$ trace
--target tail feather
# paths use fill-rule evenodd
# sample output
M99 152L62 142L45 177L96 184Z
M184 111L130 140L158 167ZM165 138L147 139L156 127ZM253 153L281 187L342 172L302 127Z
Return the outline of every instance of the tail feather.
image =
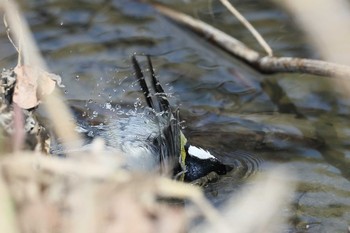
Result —
M154 106L152 98L150 94L150 92L146 83L145 78L141 70L141 68L135 56L132 56L132 61L135 72L136 77L138 80L144 95L148 106L151 108L154 108Z
M139 64L135 56L132 56L132 62L135 70L136 78L138 79L139 83L144 95L148 106L158 113L159 133L160 136L156 139L159 146L160 156L160 163L162 171L166 173L172 172L179 158L181 152L181 148L180 141L181 134L178 117L178 111L173 112L167 99L164 91L154 72L153 67L150 57L151 56L147 56L148 67L150 71L151 79L151 83L154 94L152 95L142 72ZM166 122L164 126L164 121Z
M166 97L164 90L160 84L159 80L156 78L151 60L149 55L148 54L147 59L149 68L151 73L153 89L154 89L156 93L156 97L158 101L160 111L168 111L170 110L170 106L169 102Z

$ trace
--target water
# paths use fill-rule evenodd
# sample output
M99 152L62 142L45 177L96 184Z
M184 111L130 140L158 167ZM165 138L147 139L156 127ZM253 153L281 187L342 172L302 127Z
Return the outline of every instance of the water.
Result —
M66 86L65 97L71 103L85 109L90 118L102 121L126 107L134 111L135 105L139 105L139 94L130 60L131 54L150 54L160 81L171 96L172 105L179 106L185 127L184 131L192 143L205 148L213 149L220 158L234 164L242 170L242 176L227 176L218 182L207 187L205 191L214 204L219 205L232 193L246 182L245 176L269 168L282 165L292 170L296 175L294 179L299 182L293 205L290 209L289 232L345 232L350 219L350 156L348 139L350 135L349 122L349 100L341 96L340 91L332 87L329 79L306 75L288 74L262 75L209 44L204 40L170 22L153 11L149 6L128 0L70 1L66 0L32 1L21 0L21 6L42 52L52 71L61 75ZM317 54L307 42L290 17L267 1L235 1L234 5L249 19L271 46L277 55L317 58ZM261 50L253 38L221 5L204 0L192 1L178 1L162 0L163 3L208 22L243 41L254 49ZM16 64L16 53L7 39L5 32L1 29L0 40L0 67L10 68ZM251 151L255 156L242 156L238 150Z

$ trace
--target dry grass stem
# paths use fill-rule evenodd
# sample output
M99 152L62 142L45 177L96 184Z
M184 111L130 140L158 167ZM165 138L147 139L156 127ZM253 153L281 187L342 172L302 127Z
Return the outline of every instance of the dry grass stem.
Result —
M16 219L14 204L8 189L7 185L4 181L3 177L1 175L0 177L0 232L13 233L19 233L18 224ZM2 174L2 171L0 167L0 174Z
M23 148L21 148L25 139L24 122L24 117L22 111L19 106L15 104L14 107L14 114L13 118L14 126L14 131L12 135L13 149L14 151L18 151Z
M201 190L196 186L189 186L189 185L162 178L163 179L158 179L158 184L157 186L160 194L165 197L175 197L190 200L199 210L202 215L206 217L207 221L213 224L218 221L220 221L221 217L218 211L210 205L203 194L202 190ZM226 224L222 224L221 227L226 229Z
M286 208L291 200L291 193L293 193L295 184L291 183L287 178L291 176L287 172L280 169L276 169L259 176L257 178L252 186L246 187L237 194L236 193L237 198L233 198L227 202L225 206L221 211L222 216L221 219L213 224L200 226L193 232L212 232L216 229L220 229L222 230L218 232L243 233L255 232L266 233L280 232L280 231L284 225L285 217L282 213L282 210ZM221 228L223 221L230 226L229 230L225 230Z
M23 58L22 64L17 65L25 65L40 70L47 71L48 69L44 60L41 55L31 34L28 26L25 20L20 15L16 5L13 1L0 0L0 3L6 14L7 20L6 20L11 30L12 35L14 35L18 46L14 47L21 52L18 56ZM63 102L58 91L54 90L51 95L46 95L44 105L52 121L57 134L62 140L67 147L76 147L80 145L80 140L74 129L75 125L67 107ZM46 90L43 86L42 90Z
M273 52L271 48L265 40L260 34L250 23L231 3L227 0L220 0L220 1L236 18L247 28L257 41L260 45L266 52L268 56L273 56Z
M350 65L350 44L348 43L350 36L350 3L346 0L310 0L306 1L300 0L284 0L275 2L286 7L294 16L294 18L304 30L306 34L311 40L313 46L320 52L322 57L327 61L348 65Z
M5 178L4 183L0 183L0 189L4 188L0 194L0 203L0 209L3 204L11 203L10 198L14 201L15 207L7 218L13 218L7 227L14 228L4 232L16 233L16 215L22 233L37 232L63 232L70 233L91 232L114 232L149 233L153 232L166 233L181 233L186 231L192 216L204 216L205 223L194 228L191 232L210 232L214 230L221 233L238 232L276 232L283 222L283 216L279 213L288 205L288 198L293 189L293 185L288 181L286 173L282 171L273 171L255 181L253 185L241 192L237 198L230 200L220 212L212 207L198 187L149 174L136 174L120 169L105 171L106 165L90 159L89 155L83 162L72 158L62 159L44 156L39 154L21 153L21 155L11 155L0 160L0 176ZM194 205L176 205L157 201L160 197L162 200L171 199L187 200ZM190 216L185 212L197 213ZM6 195L6 186L10 187Z
M158 198L170 199L175 198L189 200L194 204L200 215L212 217L214 212L217 219L219 214L207 201L198 187L169 180L163 177L141 174L134 174L121 169L112 170L106 169L105 163L99 163L89 157L82 161L73 158L62 159L27 153L21 153L21 155L12 155L0 160L0 177L6 177L6 182L9 186L10 196L14 199L22 232L30 232L34 230L38 232L65 232L73 233L80 232L142 232L146 233L157 232L169 232L180 233L185 229L186 219L183 205L169 205L164 202L157 202ZM173 223L172 228L166 227L168 223ZM215 222L213 218L208 221Z
M327 61L340 63L341 64L350 65L350 45L349 41L350 37L350 11L349 13L350 6L349 1L343 0L333 1L335 0L310 0L306 1L300 0L284 0L275 2L287 8L295 17L294 17L311 41L313 46L319 51L322 57ZM348 96L350 92L350 83L346 80L340 80L336 83L339 90L345 90L343 93Z

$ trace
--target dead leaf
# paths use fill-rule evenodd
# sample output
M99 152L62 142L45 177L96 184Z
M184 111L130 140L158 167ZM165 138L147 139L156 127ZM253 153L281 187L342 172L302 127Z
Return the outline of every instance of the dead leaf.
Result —
M51 94L54 90L56 82L53 80L59 80L58 76L35 67L27 66L17 66L13 69L16 75L16 82L14 91L13 96L13 102L17 104L20 107L24 109L29 109L35 107L40 103L44 96Z

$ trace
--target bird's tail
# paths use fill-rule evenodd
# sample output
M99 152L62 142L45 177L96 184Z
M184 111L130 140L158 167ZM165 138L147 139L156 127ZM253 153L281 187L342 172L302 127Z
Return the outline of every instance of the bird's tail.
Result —
M159 136L156 143L159 147L160 155L160 167L162 171L170 175L177 166L183 167L181 161L184 161L181 148L185 145L181 145L184 137L180 129L179 120L179 111L172 109L168 100L165 92L155 74L150 56L147 56L147 62L150 74L151 89L148 85L139 63L134 55L132 58L132 62L135 72L136 77L139 83L147 104L149 108L152 108L157 117L159 125ZM166 124L162 124L165 120Z

